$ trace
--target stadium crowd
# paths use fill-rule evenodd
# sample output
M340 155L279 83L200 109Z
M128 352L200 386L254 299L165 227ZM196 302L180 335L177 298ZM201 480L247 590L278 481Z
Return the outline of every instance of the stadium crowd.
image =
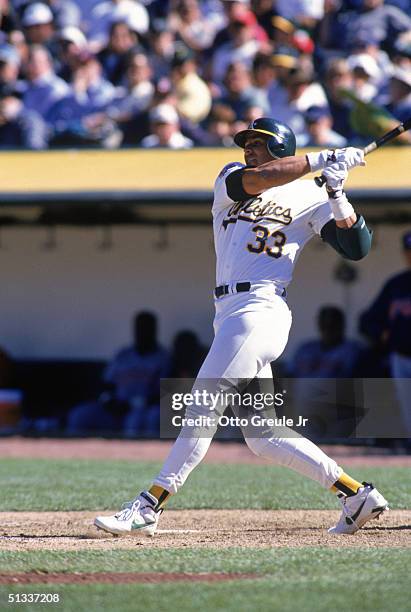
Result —
M44 149L49 147L76 146L115 148L126 146L184 148L195 146L232 146L234 133L257 116L270 115L289 124L296 134L299 146L343 146L347 143L361 145L411 115L411 0L215 0L46 0L33 2L25 0L0 0L0 148ZM409 135L403 135L403 142L410 142Z

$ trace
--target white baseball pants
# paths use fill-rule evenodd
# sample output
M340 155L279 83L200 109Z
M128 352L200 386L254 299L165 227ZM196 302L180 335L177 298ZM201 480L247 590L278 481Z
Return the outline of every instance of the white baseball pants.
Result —
M291 313L284 299L279 296L274 283L268 282L253 285L250 292L227 295L216 301L216 314L214 322L215 338L194 385L201 387L201 379L235 379L272 378L270 363L279 358L286 346L292 319ZM288 467L320 483L323 487L330 488L340 477L342 469L312 442L292 432L292 437L284 436L284 427L277 434L273 431L261 438L245 436L245 441L252 451L276 464ZM209 447L216 428L211 428L205 433L205 427L200 429L184 425L154 483L173 493L177 492L192 471L203 459ZM187 409L186 417L196 417L209 414L209 406L198 404Z

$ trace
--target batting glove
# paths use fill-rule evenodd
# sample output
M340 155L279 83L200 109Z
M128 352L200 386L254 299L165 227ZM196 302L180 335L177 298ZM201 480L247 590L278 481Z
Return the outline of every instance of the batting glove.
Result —
M318 153L316 152L308 153L306 157L310 166L311 171L314 172L321 170L337 162L345 162L348 169L361 165L365 165L363 150L352 147L349 147L344 149L328 150L324 150Z
M360 166L365 166L364 155L364 150L352 147L348 147L343 149L336 149L335 151L336 161L345 163L348 170L355 167Z
M327 166L337 161L334 150L324 150L320 152L312 152L307 154L306 157L309 164L312 172L316 172L323 169Z
M326 186L329 197L329 203L334 217L337 221L347 219L355 214L354 210L343 191L344 183L348 175L347 166L345 162L337 162L323 169L322 175L326 178Z
M348 175L347 166L345 162L337 162L325 168L322 173L326 180L326 187L328 192L332 194L337 194L333 198L342 195L344 183Z

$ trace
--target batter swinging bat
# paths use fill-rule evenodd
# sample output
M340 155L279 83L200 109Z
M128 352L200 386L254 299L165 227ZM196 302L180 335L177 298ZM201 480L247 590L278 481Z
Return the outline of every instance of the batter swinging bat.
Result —
M404 132L409 130L411 127L411 117L402 123L401 123L395 128L388 132L380 138L372 142L364 148L364 154L365 156L372 152L378 148L384 145ZM317 186L321 187L326 183L326 179L323 175L313 178Z

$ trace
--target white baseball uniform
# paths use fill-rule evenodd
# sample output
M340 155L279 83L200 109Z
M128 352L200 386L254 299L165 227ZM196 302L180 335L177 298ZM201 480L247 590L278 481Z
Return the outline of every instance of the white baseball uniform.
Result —
M292 316L285 300L285 290L291 279L295 263L303 247L333 217L328 202L323 200L323 194L312 181L298 180L283 186L271 188L244 201L234 202L227 193L225 180L228 174L245 166L235 162L224 167L215 183L212 212L217 265L217 285L228 285L228 293L215 300L216 313L214 321L215 338L194 385L202 388L201 381L213 379L214 381L262 378L272 379L270 363L281 356L287 342ZM339 478L343 470L313 443L294 433L289 437L284 429L260 437L247 437L247 432L243 429L246 442L253 452L278 464L286 466L317 481L329 489ZM216 427L200 428L184 426L154 483L173 493L177 492L193 469L206 454ZM186 417L193 417L209 414L209 407L199 403L187 410ZM249 281L251 288L246 292L236 292L236 284Z

